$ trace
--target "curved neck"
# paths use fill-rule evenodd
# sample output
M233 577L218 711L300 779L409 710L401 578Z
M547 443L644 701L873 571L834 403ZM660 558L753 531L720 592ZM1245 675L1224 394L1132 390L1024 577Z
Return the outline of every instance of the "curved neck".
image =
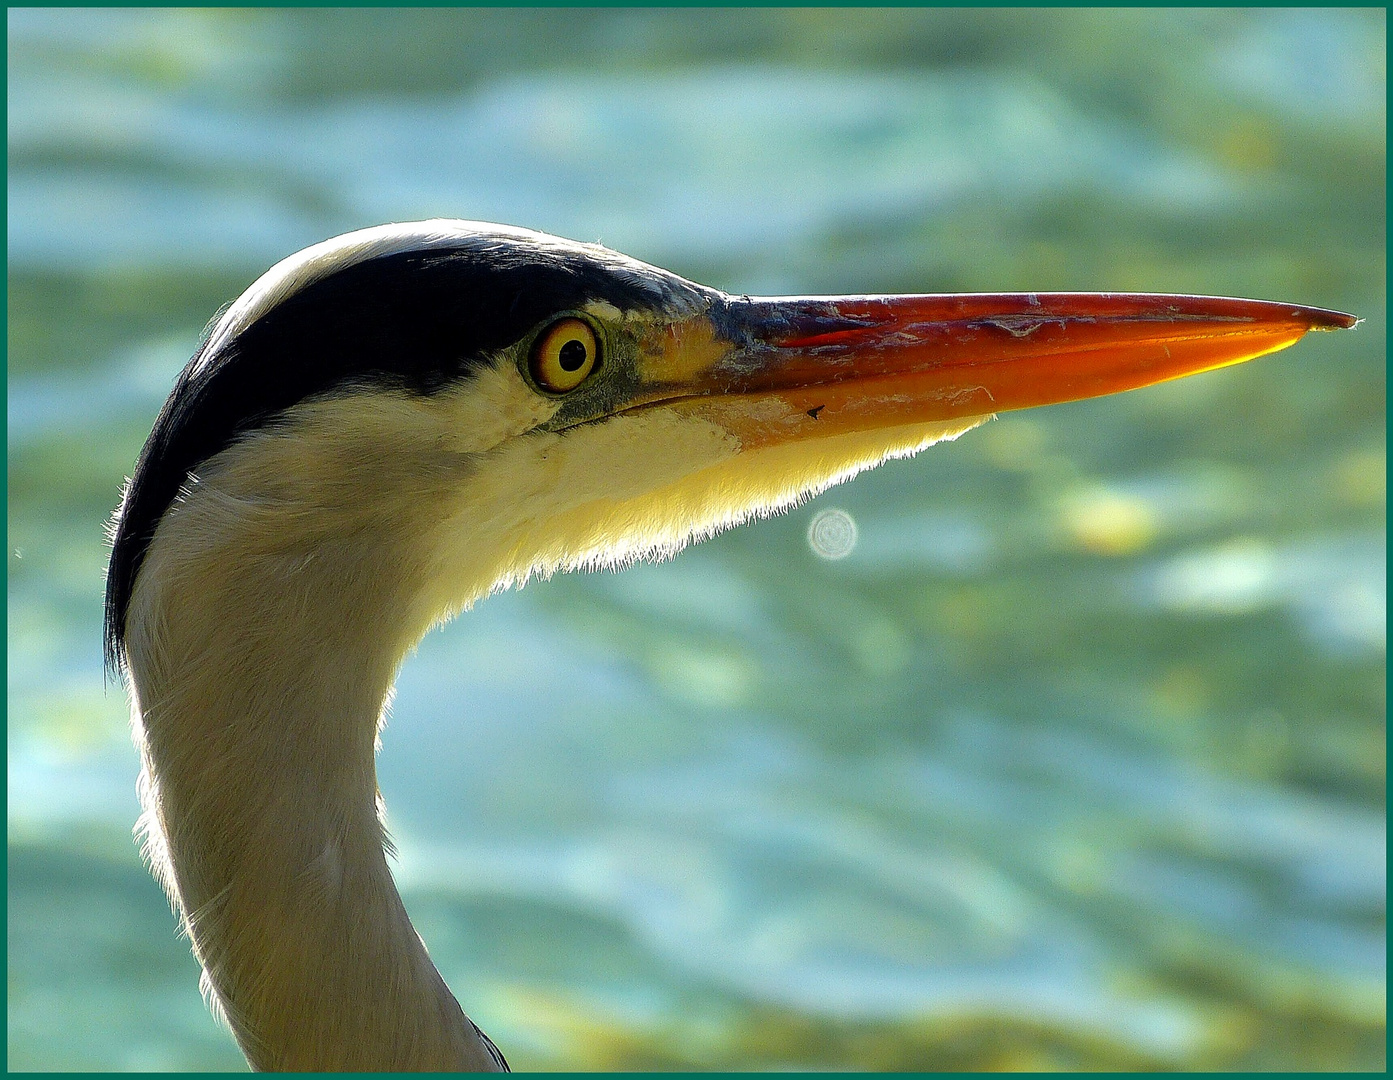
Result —
M253 1068L283 1070L479 1070L500 1068L502 1059L462 1011L437 972L407 917L386 861L373 760L379 720L401 650L399 627L385 626L383 613L399 611L392 575L360 561L349 547L328 556L321 542L275 552L247 550L250 538L233 530L215 543L194 544L187 535L153 547L128 623L128 648L137 734L145 767L142 789L152 859L179 905L210 990Z

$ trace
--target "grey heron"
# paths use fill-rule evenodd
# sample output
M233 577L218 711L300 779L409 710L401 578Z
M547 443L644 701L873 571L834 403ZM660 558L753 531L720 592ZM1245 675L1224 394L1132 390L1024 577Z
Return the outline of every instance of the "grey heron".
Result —
M203 971L204 988L254 1068L294 1070L506 1069L504 1058L461 1010L409 921L388 866L374 763L384 709L402 658L430 628L498 588L564 569L626 564L786 507L881 462L956 437L999 412L1112 393L1249 359L1290 345L1309 331L1354 326L1354 317L1316 308L1241 299L1137 294L922 295L764 298L728 295L601 247L500 225L438 220L364 230L318 244L272 267L214 322L160 412L114 518L105 625L108 662L126 675L141 763L142 830L148 859L177 908Z

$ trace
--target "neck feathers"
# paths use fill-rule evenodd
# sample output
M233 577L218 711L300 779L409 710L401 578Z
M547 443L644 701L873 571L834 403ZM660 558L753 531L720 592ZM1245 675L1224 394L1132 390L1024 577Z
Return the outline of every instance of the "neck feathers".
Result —
M149 853L179 908L205 973L205 986L255 1068L283 1070L497 1069L503 1060L462 1011L436 971L404 910L386 862L373 763L377 731L399 659L430 622L412 584L428 571L423 559L393 540L405 511L385 493L361 492L338 507L313 506L295 495L295 476L278 462L273 435L211 467L162 521L133 597L126 638L135 725L144 765L142 788ZM466 456L442 454L436 483L459 483L448 474L468 470ZM417 509L426 504L416 483L402 493ZM301 469L315 467L304 439L297 444Z

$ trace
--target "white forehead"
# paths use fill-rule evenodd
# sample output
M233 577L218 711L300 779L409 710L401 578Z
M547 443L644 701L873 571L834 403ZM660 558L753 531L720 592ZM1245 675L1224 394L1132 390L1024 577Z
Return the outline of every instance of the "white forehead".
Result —
M278 262L255 281L224 313L214 327L202 355L213 358L226 343L272 309L307 286L345 268L373 258L409 251L451 247L465 240L480 240L492 237L525 241L543 250L597 252L605 249L514 226L455 219L435 219L382 225L340 235L304 249ZM604 251L607 258L643 265L612 252Z

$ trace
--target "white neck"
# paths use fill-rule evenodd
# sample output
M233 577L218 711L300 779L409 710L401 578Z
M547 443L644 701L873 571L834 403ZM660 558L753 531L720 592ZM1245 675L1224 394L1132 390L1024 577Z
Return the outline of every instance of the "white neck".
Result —
M432 964L403 907L386 862L374 767L375 735L406 636L423 628L386 625L407 618L400 601L411 567L391 572L369 554L380 546L367 534L329 551L322 536L273 550L262 548L255 527L204 529L210 508L195 495L153 546L129 623L128 647L137 733L145 766L146 827L152 858L182 910L210 992L254 1068L281 1070L477 1070L498 1068L489 1044L468 1020Z

